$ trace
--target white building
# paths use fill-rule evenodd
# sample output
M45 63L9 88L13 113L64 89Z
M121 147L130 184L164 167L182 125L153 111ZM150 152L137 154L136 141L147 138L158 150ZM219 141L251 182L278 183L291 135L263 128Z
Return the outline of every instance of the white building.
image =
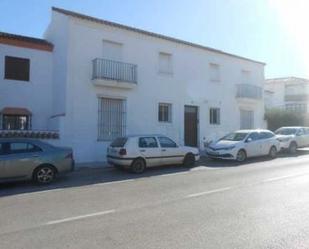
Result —
M301 78L293 77L287 77L285 78L281 78L267 79L265 83L265 104L266 108L278 108L292 111L301 112L309 112L308 103L309 97L308 99L309 93L309 80Z
M53 8L51 21L45 33L45 39L54 46L52 51L37 51L33 49L27 56L18 54L22 48L13 45L1 44L11 51L1 51L1 57L12 56L29 58L35 54L42 54L41 63L33 70L38 72L41 66L48 75L41 75L38 81L47 84L43 89L37 87L35 91L24 89L33 85L23 82L10 86L22 95L22 91L30 91L34 95L21 104L11 97L14 92L1 96L0 108L7 106L27 107L32 114L32 129L47 129L58 130L60 135L59 144L73 147L77 162L98 161L105 161L106 148L113 138L127 134L146 133L160 133L168 135L180 143L202 148L205 141L219 137L228 132L241 128L263 128L264 106L263 96L264 74L264 63L259 62L188 42L87 16L61 9ZM36 118L42 121L35 124ZM46 116L42 116L43 110Z

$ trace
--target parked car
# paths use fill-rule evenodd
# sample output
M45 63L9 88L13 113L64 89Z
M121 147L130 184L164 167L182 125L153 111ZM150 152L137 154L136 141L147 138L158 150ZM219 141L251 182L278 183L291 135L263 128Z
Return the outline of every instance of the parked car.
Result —
M162 135L140 135L138 136L132 136L120 137L114 140L107 149L107 161L111 164L117 166L122 166L129 169L135 173L141 173L148 167L163 165L179 164L183 164L187 166L193 166L196 161L200 159L199 150L196 148L179 145L171 139Z
M56 147L47 143L32 139L22 139L4 138L0 140L0 182L31 179L41 184L46 184L53 181L57 174L73 171L74 167L73 151L69 148L64 148Z
M248 159L246 158L259 156L268 155L272 158L276 157L277 153L280 149L280 144L276 137L274 133L268 130L240 130L235 132L234 132L227 135L217 141L210 143L206 150L207 154L210 158L228 159L235 160L242 162Z
M297 149L298 148L305 147L309 146L309 128L307 127L282 127L275 131L275 133L278 140L279 140L281 149L286 150L287 150L292 154L296 153Z

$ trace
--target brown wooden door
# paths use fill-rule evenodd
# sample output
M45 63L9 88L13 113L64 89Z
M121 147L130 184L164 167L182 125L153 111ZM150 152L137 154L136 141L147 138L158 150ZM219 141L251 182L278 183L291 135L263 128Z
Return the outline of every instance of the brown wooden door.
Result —
M184 123L184 136L185 144L186 146L190 146L197 147L198 139L197 137L198 133L198 107L196 106L185 106Z

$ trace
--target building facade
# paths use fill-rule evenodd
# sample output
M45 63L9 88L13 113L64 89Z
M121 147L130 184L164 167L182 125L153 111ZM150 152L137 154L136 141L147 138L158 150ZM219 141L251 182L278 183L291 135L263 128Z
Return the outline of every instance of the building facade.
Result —
M44 35L46 43L53 44L53 49L44 60L48 65L45 72L50 74L50 84L44 91L48 91L46 117L37 117L47 123L43 127L32 124L32 128L59 130L59 139L55 143L73 147L76 160L80 162L97 161L105 161L106 149L112 139L128 134L159 133L169 136L179 143L203 148L205 142L219 137L228 132L242 128L264 128L264 99L263 95L264 79L264 64L259 62L206 47L142 30L83 15L62 9L53 8L51 21ZM27 107L30 103L18 104L0 102L1 106L14 106ZM40 108L41 101L35 97L28 101ZM33 121L37 113L43 112L29 107ZM9 53L3 53L3 57Z
M284 78L267 79L265 83L265 104L266 108L276 108L303 113L307 113L309 111L308 107L309 93L309 80L301 78L293 77L288 77Z

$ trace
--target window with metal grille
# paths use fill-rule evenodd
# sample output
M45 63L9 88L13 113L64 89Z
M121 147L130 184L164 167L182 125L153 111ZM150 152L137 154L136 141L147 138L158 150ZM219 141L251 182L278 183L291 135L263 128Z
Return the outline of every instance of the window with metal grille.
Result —
M30 69L30 60L25 58L21 58L8 56L5 56L5 79L19 80L22 81L29 81Z
M126 127L126 119L125 100L120 99L106 98L99 98L98 133L98 139L100 140L109 141L114 139L118 137L121 137L125 135Z
M172 104L164 103L159 103L158 118L159 122L170 122L168 123L172 122Z
M27 130L31 128L31 116L25 115L2 115L2 129L7 130Z
M220 108L210 108L210 124L214 124L219 125L220 123Z

